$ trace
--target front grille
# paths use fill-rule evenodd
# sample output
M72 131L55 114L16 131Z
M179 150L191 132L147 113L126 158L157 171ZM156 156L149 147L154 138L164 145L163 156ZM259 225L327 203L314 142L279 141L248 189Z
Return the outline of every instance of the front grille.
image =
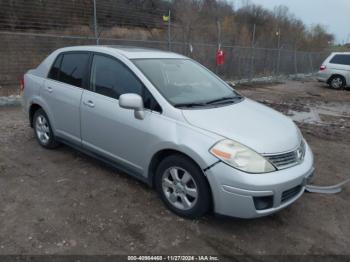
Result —
M297 163L298 161L296 152L294 151L295 152L291 152L283 154L277 155L267 156L267 157L271 163L279 169L286 168Z
M297 186L288 190L287 190L282 193L281 202L282 203L286 202L291 199L297 195L298 195L302 188L302 186L300 185L298 186Z
M275 155L266 155L265 157L278 169L284 169L295 165L299 163L303 160L305 153L305 144L303 140L302 142L298 149L294 151L286 153Z

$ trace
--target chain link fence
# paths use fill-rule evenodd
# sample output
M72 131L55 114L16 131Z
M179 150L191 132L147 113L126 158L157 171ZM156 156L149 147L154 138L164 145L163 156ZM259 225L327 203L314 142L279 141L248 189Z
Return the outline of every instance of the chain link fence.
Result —
M145 47L168 50L171 45L171 51L183 54L198 61L227 80L236 80L285 75L315 72L328 54L327 52L306 52L294 50L249 47L222 45L225 55L225 64L217 67L215 57L218 43L187 43L179 41L168 32L179 26L174 20L171 27L161 19L168 11L137 6L133 7L118 5L118 1L108 1L96 0L96 8L94 8L94 1L86 0L71 0L63 2L51 0L41 1L2 0L0 4L0 96L6 96L18 93L19 79L29 69L34 68L51 52L60 47L79 45L94 45L98 41L100 45L121 45Z

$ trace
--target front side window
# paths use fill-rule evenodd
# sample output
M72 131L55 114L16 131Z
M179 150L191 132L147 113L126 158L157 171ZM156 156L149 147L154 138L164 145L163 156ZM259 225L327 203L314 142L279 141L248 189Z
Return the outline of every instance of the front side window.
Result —
M123 64L119 62L115 59L105 56L98 55L94 55L91 71L90 89L95 92L103 95L118 99L121 94L130 93L134 93L142 95L142 91L143 85Z
M177 107L207 106L215 104L232 102L242 98L231 88L220 80L212 73L192 60L186 59L135 59L133 62L155 86L164 97L173 105Z
M350 55L336 55L331 59L330 63L334 64L349 65L350 65Z
M151 94L138 78L123 64L117 60L111 57L100 55L94 55L91 68L90 85L90 90L99 94L107 96L112 98L119 99L120 95L128 93L132 93L140 95L143 99L144 103L144 107L151 110L161 112L161 108Z
M88 66L89 54L85 53L67 53L63 55L63 59L61 63L60 72L59 70L58 80L67 84L79 87L82 87L83 83L83 79L86 73L87 67Z

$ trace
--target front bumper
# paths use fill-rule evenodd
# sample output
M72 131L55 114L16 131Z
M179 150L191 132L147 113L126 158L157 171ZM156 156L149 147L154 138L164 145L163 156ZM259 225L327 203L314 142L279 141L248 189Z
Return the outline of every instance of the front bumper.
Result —
M208 169L206 173L212 191L215 213L228 216L243 218L254 218L268 215L276 212L286 207L296 201L304 192L306 183L312 176L314 172L313 163L313 155L308 145L306 145L306 152L303 162L293 167L286 169L264 174L249 174L238 170L231 167L226 164L221 162ZM258 201L265 201L266 206L262 208Z

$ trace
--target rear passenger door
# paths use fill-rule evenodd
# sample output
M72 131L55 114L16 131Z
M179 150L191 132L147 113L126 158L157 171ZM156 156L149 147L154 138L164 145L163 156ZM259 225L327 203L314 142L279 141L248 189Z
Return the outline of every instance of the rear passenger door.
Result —
M154 127L159 121L161 109L159 105L148 90L129 68L125 64L113 57L105 55L95 54L92 60L89 90L84 90L82 99L81 114L82 142L84 147L99 154L110 160L117 162L133 174L142 174L143 171L142 164L145 158L145 154L149 149L158 139L153 133ZM143 96L145 111L145 118L142 120L135 119L133 110L124 109L120 107L118 102L119 96L126 93L135 93Z
M87 82L87 74L89 58L90 54L87 52L67 52L59 55L53 65L45 83L44 89L41 93L47 103L50 110L51 121L55 129L55 135L79 145L81 144L80 123L80 105L83 89Z

